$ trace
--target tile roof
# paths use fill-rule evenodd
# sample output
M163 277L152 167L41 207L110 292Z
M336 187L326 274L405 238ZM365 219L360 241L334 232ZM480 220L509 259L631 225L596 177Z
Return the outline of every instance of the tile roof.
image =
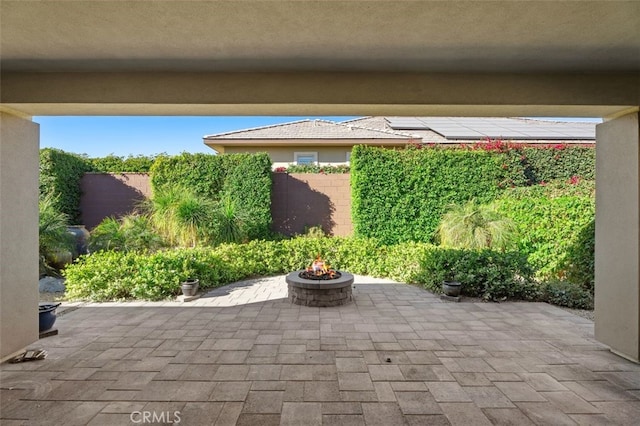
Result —
M473 117L373 117L369 116L338 122L308 119L204 136L205 143L210 144L214 142L224 145L224 141L269 141L334 140L365 140L383 139L395 144L412 141L427 143L465 143L473 141L480 141L487 138L502 138L509 141L528 143L571 142L591 143L595 141L595 122L564 122L519 118Z
M363 127L358 124L340 123L323 120L311 120L307 119L293 122L272 125L205 136L205 141L224 140L267 140L298 139L389 139L406 140L412 138L409 134L396 131L388 127L379 129Z
M519 141L540 140L554 141L563 140L569 141L574 140L588 141L595 140L595 127L596 123L547 121L521 118L491 117L388 117L389 127L395 130L407 132L424 131L432 131L443 136L448 140L471 141L481 140L485 138L500 138Z

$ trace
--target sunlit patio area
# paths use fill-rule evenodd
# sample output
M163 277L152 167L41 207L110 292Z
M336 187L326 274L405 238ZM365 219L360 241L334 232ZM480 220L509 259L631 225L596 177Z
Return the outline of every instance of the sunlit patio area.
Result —
M312 308L293 305L287 299L284 277L240 282L217 290L193 302L83 304L69 307L57 320L58 335L42 339L30 347L48 350L46 360L1 365L1 420L3 425L42 424L138 424L146 418L190 425L312 425L515 424L635 424L640 415L640 366L615 355L593 338L593 322L545 303L451 303L417 287L356 276L353 304L332 308Z

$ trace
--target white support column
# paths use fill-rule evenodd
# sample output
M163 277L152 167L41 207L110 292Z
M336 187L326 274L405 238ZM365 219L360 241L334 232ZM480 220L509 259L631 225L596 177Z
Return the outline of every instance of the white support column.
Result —
M628 359L639 362L640 358L640 132L638 111L597 125L596 182L596 234L595 257L595 335L598 340L610 346L612 351Z
M3 360L38 340L38 215L39 125L29 120L1 112L0 117L0 317L0 359Z

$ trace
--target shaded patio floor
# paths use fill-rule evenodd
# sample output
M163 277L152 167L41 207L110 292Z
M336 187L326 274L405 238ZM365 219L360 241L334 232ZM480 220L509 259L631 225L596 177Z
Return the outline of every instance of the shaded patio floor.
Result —
M447 303L418 287L361 279L354 286L354 304L333 308L308 308L289 304L283 278L237 284L190 303L122 303L85 305L58 318L59 335L43 339L32 346L48 350L47 360L18 364L3 364L0 368L0 417L2 425L63 424L115 425L142 424L144 412L184 425L447 425L511 424L515 425L606 424L638 424L640 417L640 366L614 355L593 339L593 322L544 303Z

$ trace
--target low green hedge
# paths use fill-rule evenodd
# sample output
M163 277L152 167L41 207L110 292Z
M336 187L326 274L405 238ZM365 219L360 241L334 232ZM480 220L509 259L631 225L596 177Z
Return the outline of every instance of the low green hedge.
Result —
M426 252L426 256L422 258L417 279L426 288L435 292L439 291L443 280L449 280L453 279L462 283L462 295L482 298L486 300L498 301L512 298L524 300L536 300L539 296L538 286L533 279L534 272L524 255L517 252L500 252L487 249L481 250L467 250L435 248Z
M447 250L423 243L407 243L391 246L380 245L373 239L329 237L319 238L299 237L288 240L276 241L255 240L245 244L224 244L214 248L176 249L153 253L101 251L81 258L64 271L67 281L67 296L72 299L87 299L97 301L134 298L139 299L159 300L179 294L179 283L189 277L199 277L202 289L212 288L250 277L280 274L307 267L318 254L331 263L332 267L357 274L391 278L400 282L415 283L435 292L440 292L440 284L447 270L452 269L464 284L463 294L494 300L509 298L534 299L537 293L531 278L532 272L525 259L515 254L491 251Z
M575 283L564 281L551 281L543 285L541 289L542 295L541 294L542 299L550 303L557 305L575 309L584 309L591 310L594 306L594 300L592 292Z

